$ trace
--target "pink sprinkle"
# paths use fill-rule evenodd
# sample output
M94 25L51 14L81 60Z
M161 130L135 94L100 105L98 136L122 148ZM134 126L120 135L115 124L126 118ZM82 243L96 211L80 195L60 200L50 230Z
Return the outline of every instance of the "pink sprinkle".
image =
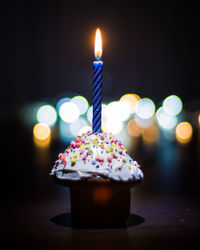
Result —
M110 156L108 156L107 159L108 162L112 162L112 157Z
M76 142L74 141L71 142L71 147L74 148L76 148Z
M118 146L122 146L122 143L120 142L118 142Z
M76 147L80 148L78 147L80 147L82 143L80 142L76 142Z
M83 160L85 161L87 157L87 154L83 154L82 159Z
M104 162L104 158L101 156L100 155L99 160L100 162Z

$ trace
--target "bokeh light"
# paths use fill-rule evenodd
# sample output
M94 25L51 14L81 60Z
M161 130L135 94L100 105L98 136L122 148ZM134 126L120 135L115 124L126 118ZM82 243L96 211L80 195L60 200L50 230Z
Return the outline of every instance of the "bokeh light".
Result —
M88 107L88 102L86 98L82 96L76 96L72 98L71 101L71 102L75 103L78 107L81 115L85 113L87 111Z
M82 128L87 126L88 125L87 121L83 118L80 118L75 121L76 122L70 123L69 128L70 131L73 136L77 136L79 132Z
M166 129L166 130L170 130L174 128L175 128L175 125L176 127L178 121L176 116L172 116L165 112L164 108L162 107L161 107L157 110L156 115L156 117L159 125L160 127Z
M149 144L153 144L157 142L159 135L159 128L158 126L155 122L151 124L152 125L148 127L143 130L142 134L142 138L145 143Z
M105 112L106 118L110 120L121 121L126 121L129 117L131 112L130 107L130 106L127 102L123 101L118 101L120 102L115 101L114 102L110 102L107 106Z
M127 130L129 134L133 137L139 137L142 133L142 128L138 125L134 119L132 119L128 122L127 126Z
M115 135L119 134L122 130L123 128L123 122L119 120L115 120L110 119L106 120L106 121L102 123L102 128L103 132L110 133L114 134Z
M48 125L42 123L38 123L34 126L33 131L33 136L38 140L43 141L49 138L51 134L51 131Z
M145 128L151 126L154 121L154 117L152 117L148 119L143 119L138 116L137 117L137 113L134 118L136 122L140 127Z
M70 131L69 126L70 124L63 121L64 120L59 120L58 126L59 130L59 135L62 142L67 143L74 139L75 136L72 135Z
M135 111L138 117L142 118L143 119L147 119L151 118L154 114L155 110L155 106L154 102L151 99L147 98L143 98L137 102L135 107Z
M85 126L83 127L79 130L78 135L81 135L88 132L92 132L92 127L90 126Z
M43 123L51 127L52 126L56 123L57 119L57 113L54 107L50 105L46 105L42 106L38 109L37 114L37 120L39 123Z
M184 144L184 143L188 143L191 140L193 132L193 129L190 123L188 122L182 122L178 124L176 128L176 137L177 141Z
M71 100L71 98L66 98L68 97L64 98L63 98L58 101L56 105L56 109L59 114L59 110L62 104L67 103L65 102L70 102Z
M166 113L168 113L168 114L173 116L177 115L181 112L182 108L183 104L182 106L182 102L181 100L178 96L174 95L171 95L169 96L165 99L163 103L163 107Z
M63 103L60 107L59 112L60 118L64 121L68 123L71 123L75 121L79 118L80 112L78 107L75 103L71 102L67 102Z
M135 106L137 102L141 99L137 94L127 94L123 95L120 99L120 101L124 101L128 103L130 108L131 113L135 113Z

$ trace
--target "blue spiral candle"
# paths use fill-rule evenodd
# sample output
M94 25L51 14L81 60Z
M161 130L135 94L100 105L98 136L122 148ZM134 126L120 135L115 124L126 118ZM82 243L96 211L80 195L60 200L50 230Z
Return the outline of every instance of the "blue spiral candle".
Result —
M100 60L102 53L102 49L101 34L99 29L98 28L96 32L95 43L95 53L96 61L93 62L93 68L94 72L93 77L93 114L92 127L93 133L97 132L100 133L101 131L101 114L102 94L102 78L103 62L101 61Z

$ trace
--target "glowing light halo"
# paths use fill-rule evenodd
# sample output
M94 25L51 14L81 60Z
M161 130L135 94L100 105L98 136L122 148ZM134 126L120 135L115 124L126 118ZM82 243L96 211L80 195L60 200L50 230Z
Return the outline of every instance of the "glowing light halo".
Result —
M172 116L165 112L164 108L162 107L160 107L156 112L156 116L158 123L160 127L166 129L166 130L170 130L174 128L177 124L178 120L176 116Z
M59 113L61 119L67 123L71 123L75 121L79 118L80 112L78 107L75 103L71 102L66 102L64 103L60 106Z
M192 125L188 122L183 122L179 123L176 127L176 137L177 141L184 144L184 143L188 143L191 139L192 138L193 130Z
M77 136L77 135L82 128L88 126L88 125L87 121L83 118L80 118L78 119L74 122L69 124L69 129L71 133L73 136Z
M131 112L130 107L128 103L124 101L112 101L114 102L110 102L105 109L105 114L106 118L110 120L121 121L126 121L129 117Z
M137 102L141 99L139 95L135 94L127 94L123 95L120 99L120 101L124 101L128 102L128 103L130 107L131 113L135 113L135 106Z
M103 121L102 128L103 132L110 133L117 135L118 134L122 131L123 127L123 122L119 120L108 119L108 121L107 119L104 123Z
M37 115L37 120L39 123L43 123L51 127L52 126L56 123L57 119L57 113L54 107L50 105L44 105L40 107L37 112L36 117Z
M151 118L154 114L155 110L155 105L153 101L151 99L147 98L143 98L141 99L136 103L135 108L135 112L139 117L143 119L147 119Z
M88 102L86 98L82 96L76 96L72 98L71 101L72 102L74 102L78 107L81 115L85 113L87 111L88 107Z
M171 95L167 97L163 102L163 107L166 113L168 113L168 114L173 116L177 115L182 111L182 107L183 105L181 100L178 96L174 95Z
M135 119L131 119L128 123L127 126L127 130L129 134L133 137L139 137L142 133L142 129L135 121Z
M48 125L47 125L43 123L37 123L33 128L33 134L34 138L35 138L40 141L44 141L48 139L49 137L50 139L51 131Z

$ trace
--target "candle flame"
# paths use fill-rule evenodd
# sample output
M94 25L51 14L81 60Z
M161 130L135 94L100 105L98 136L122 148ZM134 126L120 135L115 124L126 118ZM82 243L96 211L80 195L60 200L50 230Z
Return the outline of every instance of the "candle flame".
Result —
M100 60L102 55L102 44L101 33L99 28L97 28L95 38L95 58L98 60Z

